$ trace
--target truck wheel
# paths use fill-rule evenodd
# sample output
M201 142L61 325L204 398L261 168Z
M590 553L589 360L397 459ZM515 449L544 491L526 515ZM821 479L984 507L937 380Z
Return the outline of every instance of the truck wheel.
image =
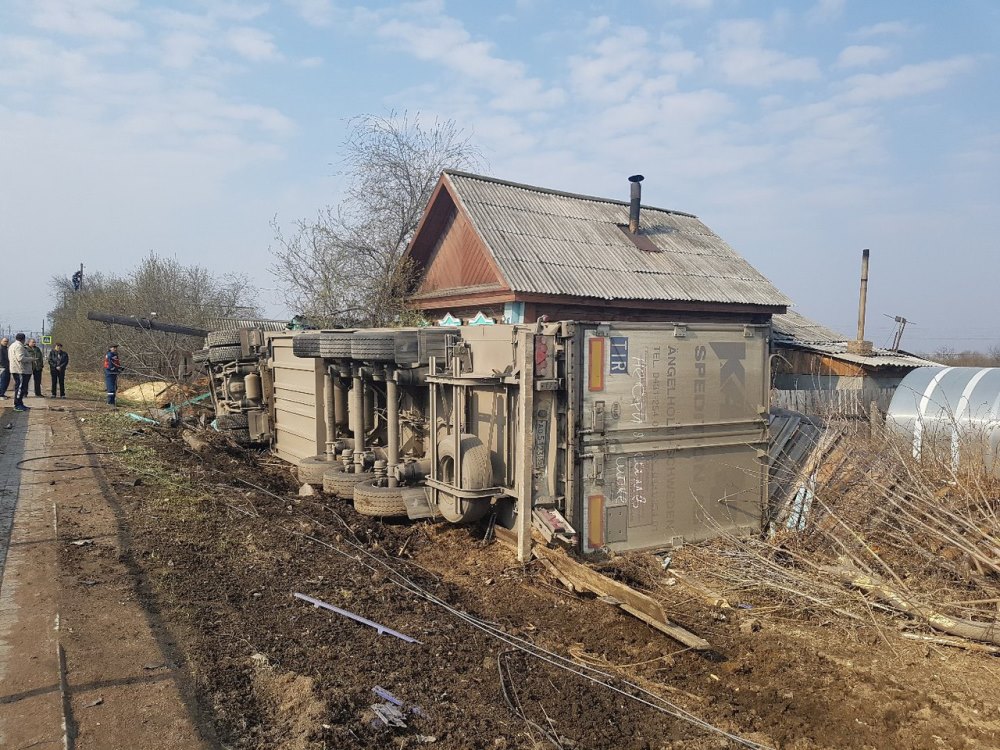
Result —
M308 331L294 335L292 341L293 355L302 358L315 358L320 356L320 340L321 332L317 331Z
M243 358L242 347L237 345L232 345L228 346L219 346L208 349L208 359L210 363L216 364L233 362Z
M352 355L352 332L322 332L319 339L319 351L322 358L327 359L339 359L350 358Z
M231 329L226 330L212 331L208 333L206 339L208 347L241 345L239 330Z
M354 487L359 483L372 480L375 476L373 472L336 472L335 470L327 472L323 478L324 491L343 499L352 499Z
M484 489L492 485L492 464L489 450L476 435L462 434L460 446L461 454L461 478L455 478L455 453L454 440L448 437L444 438L438 445L438 476L441 481L458 486L463 489ZM490 508L489 498L469 500L452 495L444 491L438 491L438 508L446 520L455 523L473 523L488 513Z
M297 475L299 483L313 485L318 487L322 487L324 482L324 474L338 463L334 460L328 460L325 454L314 456L301 459L297 465Z
M401 487L383 487L375 485L373 479L353 486L353 502L355 510L362 515L378 517L390 517L407 516L406 508Z
M393 362L395 358L395 334L390 332L375 334L376 333L354 334L351 340L351 358L371 362Z

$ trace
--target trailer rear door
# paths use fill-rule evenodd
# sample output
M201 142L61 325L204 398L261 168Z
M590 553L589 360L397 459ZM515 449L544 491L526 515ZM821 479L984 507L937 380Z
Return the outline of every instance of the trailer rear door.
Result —
M672 546L730 532L759 528L767 481L768 325L615 323L585 327L576 342L582 347L580 389L582 433L579 437L582 485L575 517L582 520L584 551L607 547L615 551Z

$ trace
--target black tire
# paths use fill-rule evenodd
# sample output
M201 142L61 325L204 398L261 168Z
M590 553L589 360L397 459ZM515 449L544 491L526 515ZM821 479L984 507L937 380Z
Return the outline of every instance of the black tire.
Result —
M438 475L442 480L462 488L471 490L484 489L492 485L492 464L489 450L476 435L462 434L460 446L461 454L461 479L454 477L455 454L453 437L446 437L438 443ZM454 523L473 523L488 513L490 506L489 499L468 500L439 491L438 509L447 520Z
M196 364L201 364L205 363L209 361L209 356L210 350L206 348L192 353L192 361Z
M320 340L321 332L317 331L310 331L301 333L295 335L292 340L294 356L302 358L315 358L320 356Z
M233 362L241 359L243 355L241 346L232 345L230 346L221 346L210 348L208 354L208 359L210 363L217 364Z
M319 338L319 348L320 356L325 359L343 359L352 357L352 332L322 332Z
M392 517L407 516L406 506L403 497L403 488L397 487L383 487L375 485L373 479L354 486L353 495L353 502L356 512L363 515L377 517Z
M337 489L336 480L340 474L343 474L344 470L343 464L340 463L328 469L323 475L322 486L324 492L333 495L337 495Z
M326 455L319 455L301 459L297 466L297 476L300 483L313 485L317 487L322 487L324 474L338 463L327 459Z
M395 362L395 334L390 332L385 333L375 333L353 334L351 341L351 355L353 359L371 362Z
M241 345L239 330L233 329L212 331L207 334L206 341L208 347L227 346Z
M243 413L235 413L233 414L224 414L217 417L217 425L220 430L232 430L248 428L248 416Z
M359 483L372 480L375 476L373 472L364 472L356 473L340 472L330 471L323 478L323 482L324 490L331 494L344 499L353 499L353 491L355 486Z

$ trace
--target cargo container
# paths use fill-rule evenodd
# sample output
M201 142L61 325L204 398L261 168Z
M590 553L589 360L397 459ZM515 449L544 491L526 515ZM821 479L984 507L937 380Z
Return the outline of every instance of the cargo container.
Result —
M261 386L261 399L218 399L217 408L230 415L245 413L253 441L269 443L275 454L298 467L300 479L353 501L359 512L382 516L441 517L456 523L488 522L559 538L585 551L665 548L726 533L758 531L767 495L768 326L712 323L564 323L269 333L243 337L242 364L256 360ZM247 378L246 368L215 363L211 366L216 394L247 392L226 379Z

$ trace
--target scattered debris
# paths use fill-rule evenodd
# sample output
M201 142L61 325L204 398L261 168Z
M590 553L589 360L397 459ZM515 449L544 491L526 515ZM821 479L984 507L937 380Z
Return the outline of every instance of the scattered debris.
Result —
M314 496L318 494L315 488L310 484L306 483L301 485L298 491L298 495L301 497L310 497Z
M159 424L157 420L146 417L133 412L126 412L125 416L134 421L139 422L144 424L157 425Z
M98 706L104 703L104 698L98 698L86 704L85 703L84 708L89 708Z
M698 650L707 650L711 645L704 639L669 620L659 602L631 587L602 575L588 567L572 560L562 551L552 550L537 544L533 548L536 556L547 559L559 572L561 576L570 581L576 590L588 590L601 597L611 597L617 601L620 608L691 648Z
M393 636L406 642L420 644L421 642L413 638L385 626L362 617L356 614L319 600L297 592L292 595L297 598L312 604L317 607L326 609L365 625L377 630L380 634L388 634Z
M71 541L70 544L80 547L92 545L94 540L90 539L81 539L79 540Z

